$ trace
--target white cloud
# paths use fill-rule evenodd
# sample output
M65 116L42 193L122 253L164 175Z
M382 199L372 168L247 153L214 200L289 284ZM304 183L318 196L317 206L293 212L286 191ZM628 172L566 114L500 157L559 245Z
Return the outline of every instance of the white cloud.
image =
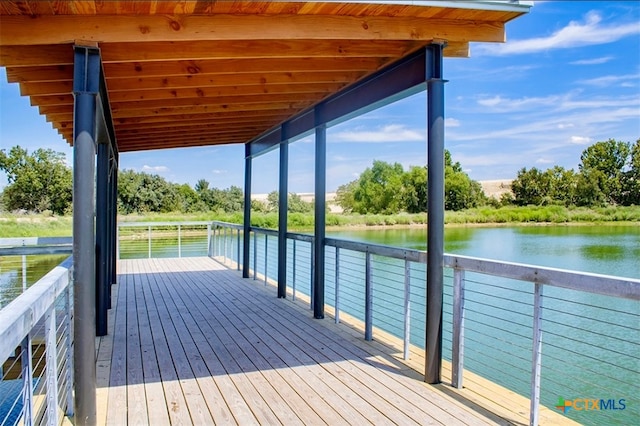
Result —
M640 74L628 74L626 75L612 75L599 77L591 79L579 80L578 79L578 83L595 86L602 87L610 86L619 83L622 85L630 85L634 88L640 81Z
M228 172L225 170L214 169L213 171L212 169L212 173L215 174L225 174Z
M550 164L554 163L554 160L547 158L542 157L536 160L537 165L538 164Z
M503 100L500 96L496 96L491 98L480 99L477 101L479 105L486 106L495 106L503 102Z
M477 100L478 104L484 107L489 107L497 110L506 111L513 111L517 109L527 108L541 106L553 106L563 101L562 98L556 95L544 97L526 97L513 99L509 98L505 98L497 94L496 96L487 98L481 98Z
M602 18L598 12L592 11L585 16L584 22L572 21L566 26L548 36L538 37L527 39L509 41L508 43L499 45L480 45L477 49L478 53L490 55L528 54L553 49L560 49L604 44L613 42L629 36L640 34L640 22L601 24Z
M143 172L150 172L161 173L168 172L169 168L166 166L153 166L145 165L141 168Z
M445 127L449 128L458 127L460 126L460 121L454 118L445 118Z
M585 145L590 144L592 140L590 137L576 136L571 136L570 141L573 144L581 145Z
M559 123L557 126L557 128L561 130L569 128L572 128L576 126L572 123Z
M594 65L603 64L613 59L613 57L611 56L605 56L607 57L603 57L588 59L578 60L570 62L569 63L569 64L574 65Z
M344 142L384 143L391 142L405 142L424 141L426 137L426 133L407 128L404 125L393 124L380 127L374 130L369 130L361 128L357 128L353 130L347 130L336 133L334 137L330 138L331 141Z

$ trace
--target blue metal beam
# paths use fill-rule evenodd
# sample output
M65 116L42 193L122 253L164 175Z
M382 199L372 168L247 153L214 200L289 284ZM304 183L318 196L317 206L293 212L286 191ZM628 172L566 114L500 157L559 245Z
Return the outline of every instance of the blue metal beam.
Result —
M289 157L288 150L288 141L280 142L279 175L279 208L278 215L279 215L278 230L278 288L277 292L278 298L286 298L287 276L287 241L286 236L288 227L287 223L288 219L288 161ZM288 130L285 126L282 131L283 137L285 137Z
M249 153L249 145L245 145L245 165L244 188L244 203L243 226L243 265L242 274L243 278L249 278L250 272L250 246L251 242L250 237L251 197L252 164L252 159Z
M314 128L320 125L331 126L398 100L425 89L427 80L432 78L433 67L431 63L431 57L427 48L418 51L376 72L370 76L348 87L280 124L249 142L249 156L255 157L274 149L285 140L281 130L283 124L288 126L288 140L312 133Z
M74 51L74 79L73 86L75 103L74 112L73 222L74 296L74 373L75 417L77 425L90 425L96 423L96 380L95 347L96 295L94 209L94 193L97 105L100 76L100 52L95 48L75 46Z
M324 293L325 252L326 214L325 210L326 202L326 124L321 124L316 127L315 154L315 210L314 235L313 287L312 285L314 318L319 319L324 318Z
M431 57L432 77L428 80L427 89L428 116L427 120L428 132L427 148L428 152L428 224L427 247L427 276L426 299L427 308L426 329L426 344L425 381L434 385L441 382L442 336L443 284L444 252L444 85L446 81L442 79L442 45L434 44L430 46Z

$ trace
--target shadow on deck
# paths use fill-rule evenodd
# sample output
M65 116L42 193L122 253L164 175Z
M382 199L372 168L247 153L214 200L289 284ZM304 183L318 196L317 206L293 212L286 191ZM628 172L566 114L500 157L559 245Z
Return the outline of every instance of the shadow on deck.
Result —
M309 310L300 303L276 298L272 287L241 278L238 272L227 269L210 258L124 260L120 262L119 285L114 287L113 304L109 319L109 335L100 339L98 350L98 421L109 424L211 424L215 423L264 424L512 424L441 386L425 385L415 371L391 355L397 349L379 350L381 342L368 343L348 327L334 325L332 320L314 320Z

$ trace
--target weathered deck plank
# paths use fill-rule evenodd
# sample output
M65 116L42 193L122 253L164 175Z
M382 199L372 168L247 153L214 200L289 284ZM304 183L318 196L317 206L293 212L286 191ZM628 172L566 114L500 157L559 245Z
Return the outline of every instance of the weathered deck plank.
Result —
M97 366L102 377L110 377L106 411L108 424L374 424L504 424L499 417L486 415L464 405L436 387L426 385L413 374L407 375L405 365L367 342L354 343L348 334L337 332L331 321L315 321L308 310L299 303L277 299L271 288L240 278L238 272L226 269L209 258L121 261L116 307L110 312L112 359Z

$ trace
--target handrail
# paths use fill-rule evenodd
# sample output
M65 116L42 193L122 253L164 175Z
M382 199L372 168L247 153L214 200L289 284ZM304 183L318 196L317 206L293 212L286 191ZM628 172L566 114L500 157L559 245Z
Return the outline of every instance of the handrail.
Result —
M534 266L525 264L491 260L465 256L445 254L444 263L446 267L518 280L537 284L541 284L568 289L634 300L640 300L640 280L636 279L619 277L547 267Z
M67 416L73 415L73 327L72 274L73 260L70 256L0 311L0 360L8 360L20 347L20 352L10 364L9 371L18 364L22 383L21 390L12 400L3 399L3 403L12 404L8 413L2 413L6 416L20 415L21 419L20 423L27 425L40 424L46 415L47 424L56 425L61 423L60 410ZM37 352L34 348L44 347L45 355L33 360ZM45 371L43 377L39 378L36 372L44 367ZM44 326L44 336L39 333L42 322ZM33 396L42 392L44 399ZM8 419L4 417L2 424Z

